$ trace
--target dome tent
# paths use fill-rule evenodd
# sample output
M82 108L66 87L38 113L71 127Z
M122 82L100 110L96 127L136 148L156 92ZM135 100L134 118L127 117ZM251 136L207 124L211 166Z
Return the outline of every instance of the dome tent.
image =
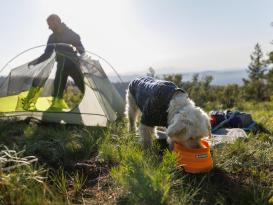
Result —
M0 85L0 119L14 117L20 120L22 120L29 118L33 118L41 121L61 123L76 124L82 124L88 126L106 126L109 121L111 122L116 120L117 115L122 115L124 107L124 101L115 88L109 80L100 63L99 60L94 60L89 57L81 58L77 58L77 60L84 77L85 91L80 99L66 110L49 110L53 100L52 93L56 68L56 53L54 52L48 59L41 63L29 68L28 63L18 66L12 69ZM37 99L35 99L35 109L33 110L23 109L22 104L24 100L28 95L34 83L39 89ZM73 83L67 83L66 90L71 99L74 97L72 93L69 93L68 85L74 89ZM74 60L69 56L65 56L71 60ZM63 56L68 54L62 53Z

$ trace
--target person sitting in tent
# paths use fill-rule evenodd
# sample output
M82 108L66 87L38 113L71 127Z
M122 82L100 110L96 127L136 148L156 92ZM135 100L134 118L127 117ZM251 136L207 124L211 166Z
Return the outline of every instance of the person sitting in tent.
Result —
M50 29L53 33L49 36L48 40L47 45L43 54L38 58L28 64L27 66L36 65L48 59L52 54L55 49L56 54L57 68L56 75L54 81L53 102L50 108L54 110L69 109L63 98L63 96L68 77L71 76L74 82L83 94L85 89L83 75L80 69L79 62L79 57L77 56L77 52L82 55L84 54L85 50L81 42L80 36L72 30L65 25L61 20L59 16L55 14L51 14L47 19L47 23ZM26 98L25 98L23 106L24 110L35 110L35 104L41 92L41 87L36 85L32 85ZM35 79L32 84L35 84Z

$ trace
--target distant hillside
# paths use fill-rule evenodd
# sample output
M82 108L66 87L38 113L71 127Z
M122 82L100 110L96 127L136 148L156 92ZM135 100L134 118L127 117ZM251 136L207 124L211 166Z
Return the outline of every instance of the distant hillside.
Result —
M241 69L239 70L234 70L214 71L209 71L195 72L181 73L183 76L183 81L191 81L192 78L194 74L199 73L200 78L204 77L209 75L213 77L212 85L218 85L237 84L242 85L243 81L242 80L243 78L247 78L247 74L246 69ZM124 82L128 82L138 76L143 76L147 74L145 73L135 73L137 74L123 75L121 73L121 78L122 78ZM118 78L115 76L108 76L112 82L117 82ZM163 77L163 74L159 74L158 77Z

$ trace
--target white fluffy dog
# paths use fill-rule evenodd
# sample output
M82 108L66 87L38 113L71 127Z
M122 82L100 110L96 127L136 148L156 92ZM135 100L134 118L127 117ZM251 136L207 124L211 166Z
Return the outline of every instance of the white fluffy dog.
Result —
M162 126L166 127L167 140L171 147L174 142L182 143L186 148L196 148L200 147L200 139L205 136L210 136L211 125L208 115L200 108L195 106L195 104L183 90L179 89L172 83L168 81L156 80L150 77L144 77L133 80L129 85L126 97L126 113L129 123L129 131L136 131L136 119L141 114L141 118L139 127L140 139L145 148L149 147L152 143L152 136L155 135L155 126Z

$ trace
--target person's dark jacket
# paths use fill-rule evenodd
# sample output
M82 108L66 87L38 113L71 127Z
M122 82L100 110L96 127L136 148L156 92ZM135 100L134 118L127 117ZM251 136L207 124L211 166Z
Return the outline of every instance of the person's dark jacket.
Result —
M167 81L161 80L157 80L151 77L140 77L130 82L129 86L129 90L135 100L137 105L140 109L142 113L141 119L141 123L148 126L167 126L167 110L169 106L170 101L173 96L175 92L179 91L185 93L185 91L177 87L174 83Z
M63 56L61 55L70 56L76 55L76 52L79 52L81 54L85 52L85 50L81 42L80 36L72 30L69 28L63 23L62 24L62 32L60 33L52 33L49 37L47 43L47 45L44 52L39 58L35 60L35 64L41 63L49 58L55 49L57 57L57 61L58 61L58 57ZM70 46L69 46L65 44L73 45L76 49L76 51ZM58 45L58 43L64 43L64 45Z

